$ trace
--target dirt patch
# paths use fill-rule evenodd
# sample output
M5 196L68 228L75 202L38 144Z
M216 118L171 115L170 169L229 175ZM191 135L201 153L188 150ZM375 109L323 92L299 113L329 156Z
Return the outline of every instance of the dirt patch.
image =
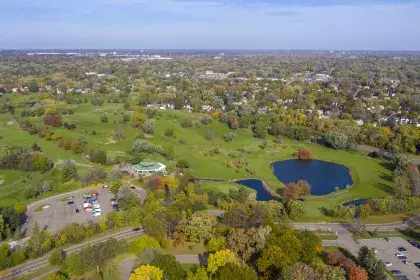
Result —
M153 136L148 134L145 134L144 137L147 138L153 138Z
M13 125L15 123L13 121L9 121L8 120L7 125Z
M1 186L4 182L4 180L0 180L0 184Z

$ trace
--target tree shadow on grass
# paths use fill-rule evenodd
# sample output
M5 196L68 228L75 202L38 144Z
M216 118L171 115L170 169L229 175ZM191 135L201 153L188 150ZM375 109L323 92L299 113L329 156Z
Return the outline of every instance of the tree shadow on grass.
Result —
M374 183L373 185L374 187L384 191L389 194L394 194L394 190L392 186L386 184L380 183Z
M388 161L382 161L381 160L380 165L383 167L391 171L393 171L395 169L395 165L392 163Z
M389 182L393 182L393 177L391 175L383 173L381 173L381 175L379 177L384 180Z

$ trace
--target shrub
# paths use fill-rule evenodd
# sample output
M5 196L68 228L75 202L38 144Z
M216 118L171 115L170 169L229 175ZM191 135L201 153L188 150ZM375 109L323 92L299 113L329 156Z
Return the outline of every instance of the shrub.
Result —
M344 133L330 131L330 132L325 133L324 137L328 144L335 149L346 149L348 146L348 139L347 135L343 134Z
M232 141L236 138L236 134L231 132L229 132L223 135L223 139L227 142L231 142Z
M309 160L314 159L314 157L312 151L305 149L300 149L293 155L297 158L301 160Z
M189 162L185 159L182 159L178 161L176 165L179 168L189 168L190 166Z
M103 123L107 123L108 121L108 119L106 115L102 115L100 118L100 121Z
M184 128L188 128L193 126L193 124L192 120L188 119L184 119L181 123L181 126Z
M61 120L61 118L57 115L45 115L44 118L44 123L45 125L49 125L54 127L58 127L62 125Z
M174 130L173 128L169 128L165 131L164 135L168 137L173 137L174 135Z

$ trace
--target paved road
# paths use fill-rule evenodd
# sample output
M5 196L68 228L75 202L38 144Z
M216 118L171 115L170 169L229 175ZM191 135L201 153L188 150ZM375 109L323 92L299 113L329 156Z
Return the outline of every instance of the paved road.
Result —
M10 280L28 274L29 272L33 272L42 268L49 264L49 254L44 256L37 259L31 260L8 270L3 272L4 276L0 276L0 280ZM115 233L109 234L105 236L79 244L75 245L64 250L63 251L67 253L71 253L79 250L89 245L98 243L103 242L110 238L114 238L118 240L123 239L130 238L139 235L143 234L143 231L139 231L135 232L131 230L125 230Z

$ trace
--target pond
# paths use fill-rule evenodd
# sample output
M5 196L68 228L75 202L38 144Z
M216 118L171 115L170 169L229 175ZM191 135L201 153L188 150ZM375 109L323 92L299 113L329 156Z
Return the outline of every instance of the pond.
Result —
M299 180L306 180L311 186L311 195L323 195L334 192L335 188L343 189L348 185L352 185L353 183L349 171L345 166L329 162L318 160L304 160L293 159L276 162L271 165L273 169L274 173L278 180L286 184L292 182L296 182Z
M272 196L263 186L263 184L261 180L257 179L246 179L244 180L239 180L235 182L239 184L253 189L256 190L256 200L259 201L264 201L275 200L279 201L279 199Z

